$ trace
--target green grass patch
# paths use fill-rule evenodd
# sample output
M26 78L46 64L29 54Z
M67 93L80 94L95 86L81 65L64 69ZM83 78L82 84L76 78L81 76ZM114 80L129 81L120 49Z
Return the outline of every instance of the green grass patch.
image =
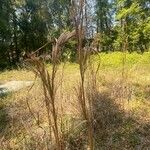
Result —
M147 52L143 54L139 54L135 52L133 53L126 53L118 52L115 52L107 54L105 53L100 53L99 56L94 56L94 61L100 62L101 63L101 67L104 68L110 67L112 68L121 67L123 64L123 58L126 57L125 65L131 67L134 65L145 65L150 64L150 52Z

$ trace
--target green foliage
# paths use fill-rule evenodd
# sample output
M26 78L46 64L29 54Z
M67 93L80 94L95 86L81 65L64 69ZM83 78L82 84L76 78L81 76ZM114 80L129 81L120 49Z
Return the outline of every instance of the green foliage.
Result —
M0 68L3 67L7 64L6 60L7 60L6 56L7 56L9 44L11 43L11 32L10 27L9 20L11 16L10 15L11 9L10 4L10 0L5 0L7 1L0 1L0 59L1 63L0 64Z
M140 12L140 8L138 3L137 2L133 2L130 7L126 7L128 8L124 7L121 9L119 11L116 17L118 18L116 19L120 19L119 20L123 18L125 18L132 15L136 14Z
M145 51L143 50L148 50L149 48L149 36L146 35L147 32L149 19L147 19L146 16L149 18L148 16L149 8L149 3L148 1L144 1L126 0L117 0L116 3L117 12L116 13L116 18L120 24L120 26L118 23L118 29L117 27L118 35L118 36L115 43L120 43L124 41L125 41L126 36L128 38L127 43L128 45L127 50L132 51L137 50L143 52ZM117 4L118 2L118 6ZM122 35L124 36L121 36Z
M0 68L4 68L7 66L18 65L24 58L24 54L28 52L30 53L42 46L49 41L54 39L58 37L62 32L67 31L71 31L74 27L72 19L70 15L71 1L69 0L48 0L44 1L40 0L2 0L0 3ZM85 14L86 18L85 23L86 34L85 41L89 41L87 39L93 40L96 32L97 38L97 42L95 48L103 52L118 51L122 51L124 48L130 52L135 52L133 51L142 52L149 51L150 47L150 5L149 0L104 0L97 0L94 2L91 0L87 0L85 7ZM63 51L62 58L64 61L66 59L72 61L76 61L76 41L73 39L63 47ZM38 55L51 52L51 44L41 50ZM126 41L126 49L124 47Z
M99 56L94 56L94 61L98 62L100 61L102 69L103 68L109 67L113 68L122 67L123 55L125 55L121 52L115 52L107 54L105 53L101 53L100 55L100 59ZM138 64L143 65L149 64L150 62L150 52L145 53L142 55L135 52L133 53L128 53L124 54L126 55L126 66L133 67L133 66Z

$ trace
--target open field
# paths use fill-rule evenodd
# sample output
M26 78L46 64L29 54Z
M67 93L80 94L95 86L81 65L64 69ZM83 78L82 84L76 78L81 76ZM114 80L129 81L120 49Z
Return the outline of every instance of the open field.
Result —
M97 90L91 102L93 107L94 125L94 134L96 150L114 149L115 150L141 149L146 150L150 149L150 53L148 52L143 54L143 55L135 53L130 54L126 54L126 59L124 69L123 68L122 62L124 55L121 53L117 53L105 54L103 53L98 56L93 56L92 61L93 59L95 65L100 63L100 67L97 76ZM24 69L20 69L16 70L7 70L0 73L0 84L12 80L31 80L35 81L33 88L26 88L18 92L12 93L0 98L0 149L34 149L53 149L49 147L49 138L45 132L48 133L48 126L45 108L43 101L44 97L40 79L35 77L31 70ZM85 132L84 125L84 120L80 120L80 110L76 93L78 87L79 77L79 73L78 64L67 62L65 65L61 63L56 83L57 85L58 83L57 100L58 113L60 117L60 126L67 149L74 150L79 149L86 149L85 146L84 136ZM90 88L90 83L87 86L87 95ZM51 71L51 66L47 65L48 70ZM87 76L86 80L88 80L89 73L87 70ZM58 81L63 81L60 86ZM124 77L123 79L122 72L124 72Z

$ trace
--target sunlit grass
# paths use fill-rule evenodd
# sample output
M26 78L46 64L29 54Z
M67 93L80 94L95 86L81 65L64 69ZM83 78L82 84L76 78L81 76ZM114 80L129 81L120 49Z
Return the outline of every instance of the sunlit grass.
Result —
M133 53L127 53L126 56L126 66L131 69L134 68L138 67L141 72L148 74L150 71L150 52L147 52L143 54L139 54L135 52ZM110 53L108 54L104 53L100 53L99 56L93 56L94 61L101 64L101 69L108 70L112 70L123 67L122 66L122 60L123 54L120 52L113 52L115 53ZM26 69L20 69L18 70L8 70L1 72L0 73L0 81L5 80L33 80L34 78L34 74L30 71ZM79 70L78 65L75 63L65 62L67 63L62 63L60 66L65 68L65 70L68 74L71 73L73 74ZM51 69L51 65L49 64L47 64L47 66L50 70Z
M147 137L150 136L148 132L146 137L144 135L147 127L150 121L150 53L144 53L143 55L135 53L127 54L126 69L129 85L133 91L133 95L130 99L125 101L123 108L123 112L122 121L117 128L108 129L106 133L102 131L101 135L107 136L111 137L112 141L111 145L113 149L127 145L126 149L131 148L135 148L135 146L141 144L141 138L143 141L142 145L146 142L147 144ZM31 108L35 115L39 115L41 125L47 129L47 124L45 120L45 112L43 108L43 94L41 88L41 82L38 80L35 81L35 85L29 92L29 87L2 98L0 98L1 102L0 103L0 119L6 121L2 124L0 129L6 129L4 128L10 125L7 121L7 116L9 116L10 120L16 121L13 125L13 132L11 128L5 133L13 146L11 147L20 147L19 142L23 135L27 135L28 130L32 132L38 136L39 132L35 133L37 130L35 121L33 117L30 113L27 106L26 102L29 101ZM103 93L103 92L107 91L112 101L117 99L115 96L111 95L112 91L116 91L117 95L119 91L116 87L116 83L118 87L119 82L122 77L121 70L122 72L122 53L116 53L106 54L104 53L100 54L100 57L94 55L94 59L98 64L99 60L101 64L99 72L97 82L98 80L99 91ZM62 91L58 92L57 102L61 107L61 111L63 108L63 116L71 116L73 115L79 117L78 110L78 106L74 92L74 88L79 80L79 66L75 63L68 63L62 63L59 68L59 79L63 74L63 80ZM0 73L0 81L19 80L34 80L35 76L32 72L26 69L21 69L19 70L8 70ZM99 115L108 114L108 116L104 116L104 119L108 117L109 119L109 112L111 116L112 110L115 111L115 107L110 109L100 110ZM28 129L24 129L24 127L22 124L21 119L25 121L28 125ZM100 138L102 141L101 145L108 144L106 140L101 137ZM48 71L51 71L51 65L47 64ZM102 99L105 101L102 96L99 100L100 104ZM121 112L117 112L117 116ZM61 92L64 92L62 97ZM28 139L29 141L33 141L29 138Z
M34 78L34 74L30 71L26 69L21 69L17 70L7 70L3 72L0 72L0 81L4 81L19 80L33 80Z

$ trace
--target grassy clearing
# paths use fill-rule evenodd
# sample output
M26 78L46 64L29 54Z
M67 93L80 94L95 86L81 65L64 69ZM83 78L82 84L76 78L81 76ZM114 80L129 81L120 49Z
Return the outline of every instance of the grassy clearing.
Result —
M128 149L150 149L150 53L145 53L142 55L136 53L128 54L127 53L126 70L127 77L125 85L125 95L122 96L122 88L121 84L122 74L122 53L114 53L110 54L100 54L100 59L101 65L97 79L98 81L98 90L92 100L94 109L93 113L95 120L95 143L98 150L105 149ZM37 80L34 87L29 92L27 88L2 98L0 98L0 118L3 123L0 123L1 139L1 146L5 149L22 149L26 147L26 149L44 149L46 144L49 140L45 134L44 136L44 131L48 131L48 126L46 118L46 114L43 101L44 97L41 88L39 79ZM79 112L79 106L76 99L75 90L76 85L79 79L79 70L77 64L66 63L63 75L63 83L59 88L57 96L57 101L59 113L62 115L62 120L60 120L62 127L63 137L68 144L68 149L85 149L84 144L84 121L80 121ZM9 80L33 80L34 76L32 72L25 70L13 70L0 73L0 81ZM61 65L58 79L61 79L63 65ZM99 61L99 57L95 56L93 61L97 62ZM49 71L52 67L48 65Z
M33 80L34 78L34 77L33 73L27 70L23 69L18 69L20 70L9 70L11 71L7 70L3 72L0 72L0 79L1 83L3 81L5 81L18 80L16 81L21 80Z
M99 56L95 56L93 57L95 62L97 62L101 64L101 70L107 71L107 69L111 71L112 70L116 69L120 69L122 66L122 60L123 54L119 52L114 52L116 53L105 54L107 53L100 53ZM149 65L150 61L150 52L148 52L141 55L142 54L133 53L129 54L128 52L126 55L126 66L130 68L130 69L139 68L141 74L143 72L144 75L149 73L150 69ZM21 69L17 70L8 70L1 72L0 73L0 81L7 80L33 80L34 78L34 76L32 72L28 70L24 69ZM68 62L65 64L65 72L69 74L73 74L77 72L78 70L78 65L75 63L70 63ZM50 70L51 66L49 65L47 65L49 68ZM62 68L64 65L63 63L61 66Z
M110 70L115 68L116 69L121 67L122 65L122 58L123 54L120 52L116 52L108 54L104 53L100 53L99 56L95 56L93 57L95 62L100 62L101 64L101 69L108 69ZM133 53L127 53L126 56L126 65L130 68L140 67L141 72L143 69L144 73L149 73L150 69L149 67L150 59L150 52L147 52L142 55L143 54ZM0 80L30 80L34 78L34 76L32 72L28 70L24 69L20 69L18 70L14 70L8 71L8 70L1 72L0 73ZM69 72L73 73L77 71L78 71L78 65L75 63L68 63L70 62L66 63L65 68L66 72L71 73ZM50 68L51 68L49 65L47 66ZM63 63L62 66L64 65Z

